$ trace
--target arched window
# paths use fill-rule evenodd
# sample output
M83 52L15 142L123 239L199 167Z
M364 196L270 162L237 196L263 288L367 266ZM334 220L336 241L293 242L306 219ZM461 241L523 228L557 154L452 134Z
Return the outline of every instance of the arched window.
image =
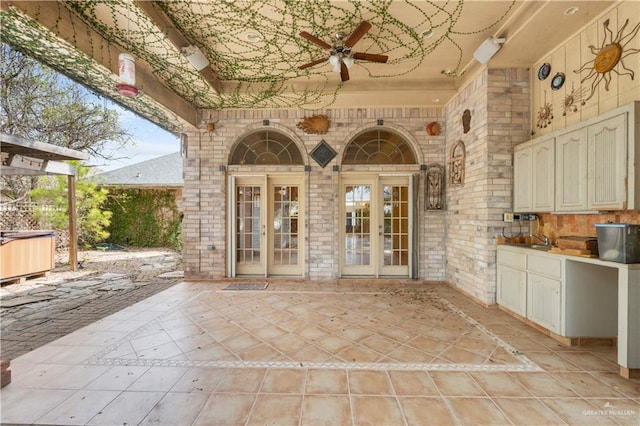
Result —
M399 135L386 129L376 129L364 132L354 138L346 148L343 157L342 164L417 164L415 154L410 145Z
M303 162L301 154L297 146L288 136L273 130L260 130L246 136L236 144L231 155L230 164L235 165L302 165Z

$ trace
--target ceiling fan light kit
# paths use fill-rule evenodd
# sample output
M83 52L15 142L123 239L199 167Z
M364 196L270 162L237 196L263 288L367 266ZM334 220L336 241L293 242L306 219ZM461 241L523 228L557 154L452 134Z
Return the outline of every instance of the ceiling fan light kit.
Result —
M484 41L478 48L474 53L474 58L482 64L486 64L498 51L501 47L507 40L504 38L489 38Z
M349 75L348 70L352 67L356 60L360 60L381 63L386 63L389 57L384 55L365 53L353 53L352 48L360 39L366 35L371 28L371 24L363 20L360 24L346 40L344 32L336 32L335 39L332 45L303 30L299 35L307 40L328 51L329 55L328 59L318 59L302 65L297 68L301 69L305 69L328 61L332 67L332 71L340 74L342 82L349 81Z

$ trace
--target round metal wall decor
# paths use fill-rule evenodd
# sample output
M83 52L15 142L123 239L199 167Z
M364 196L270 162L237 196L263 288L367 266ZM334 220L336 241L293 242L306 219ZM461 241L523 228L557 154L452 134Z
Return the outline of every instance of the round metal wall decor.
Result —
M565 74L561 72L557 72L559 73L556 73L551 81L551 86L552 90L559 90L563 85L565 81Z
M539 68L538 73L538 79L541 80L545 80L549 75L551 70L551 66L549 63L545 63Z
M431 136L433 136L440 135L441 131L441 126L436 122L430 122L426 127L427 134Z

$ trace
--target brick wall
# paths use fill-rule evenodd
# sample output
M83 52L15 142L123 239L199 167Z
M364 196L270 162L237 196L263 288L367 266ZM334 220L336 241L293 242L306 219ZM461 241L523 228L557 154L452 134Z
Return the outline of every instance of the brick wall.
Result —
M466 147L466 166L464 184L459 186L449 186L447 190L448 209L446 213L447 232L446 237L447 281L484 304L495 304L495 239L502 231L502 212L512 209L512 161L513 147L529 139L529 71L522 69L486 69L460 91L447 108L447 156L456 141L463 141ZM462 115L466 109L472 113L469 132L464 132Z
M352 171L379 173L399 172L420 174L420 185L418 229L419 235L419 278L430 280L443 280L445 276L445 212L424 210L424 176L420 171L420 164L445 164L444 108L399 108L363 109L331 109L319 111L285 110L205 111L202 120L216 123L214 132L204 130L186 135L186 157L184 168L184 261L185 277L191 280L227 277L227 182L229 173L242 171L258 174L280 171L292 171L305 173L307 194L307 221L305 255L305 276L312 279L337 278L339 262L339 212L338 186L340 173ZM269 127L287 134L299 145L306 165L312 166L310 172L304 172L302 166L286 167L228 166L229 155L235 143L247 133L263 127L263 120L269 120ZM341 166L340 161L345 145L363 130L376 128L378 119L384 120L384 127L403 135L416 151L419 164L407 166ZM295 127L302 117L324 113L331 121L329 132L323 135L308 135ZM323 139L339 154L324 169L307 155ZM443 135L428 136L425 125L435 120L443 125ZM340 165L341 172L333 171L333 165ZM220 166L226 166L227 171L222 171Z

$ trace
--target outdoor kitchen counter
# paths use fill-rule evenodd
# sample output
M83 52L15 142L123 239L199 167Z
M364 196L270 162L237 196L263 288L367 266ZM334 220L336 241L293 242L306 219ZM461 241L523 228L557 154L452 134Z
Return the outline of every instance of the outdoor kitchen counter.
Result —
M511 269L527 276L527 284L532 282L531 277L536 278L540 277L540 281L557 282L559 286L558 300L559 336L580 336L584 330L584 324L591 323L596 328L608 322L617 332L617 360L620 367L620 374L628 378L640 378L640 264L627 264L605 261L595 258L565 255L519 245L498 245L498 293L509 291L510 282L501 282L502 278L501 271ZM528 287L525 294L526 302L526 315L519 315L528 318L530 310L535 312L537 300ZM608 319L597 311L611 310L617 304L617 317L610 315ZM498 304L502 296L499 293ZM558 265L555 271L553 265Z

